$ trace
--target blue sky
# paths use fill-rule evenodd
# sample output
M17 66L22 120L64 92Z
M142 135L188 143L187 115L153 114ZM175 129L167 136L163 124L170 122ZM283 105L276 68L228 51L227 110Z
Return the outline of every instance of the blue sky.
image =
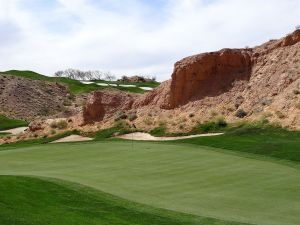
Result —
M218 50L226 47L239 48L247 46L254 46L272 38L278 38L292 31L296 25L300 24L300 0L153 0L11 0L0 0L0 54L1 60L0 71L12 69L19 69L34 70L51 76L55 71L72 67L84 70L97 70L110 71L118 75L148 74L157 76L159 80L169 79L172 73L174 63L184 57L202 52Z

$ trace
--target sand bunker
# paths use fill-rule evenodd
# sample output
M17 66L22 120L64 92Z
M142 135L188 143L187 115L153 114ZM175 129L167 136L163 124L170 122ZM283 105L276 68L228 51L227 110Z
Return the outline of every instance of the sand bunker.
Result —
M155 137L147 133L137 132L135 133L127 134L119 136L116 137L123 139L132 140L133 140L156 141L163 141L174 140L187 139L192 138L199 137L216 136L224 134L222 133L213 133L207 134L191 135L187 136L169 137Z
M93 140L92 138L80 136L81 135L72 135L65 137L52 142L50 143L57 143L72 142L76 142L89 141Z

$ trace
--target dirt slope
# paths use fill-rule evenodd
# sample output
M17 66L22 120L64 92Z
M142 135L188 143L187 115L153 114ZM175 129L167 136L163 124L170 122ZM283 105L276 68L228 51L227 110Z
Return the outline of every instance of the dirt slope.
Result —
M66 105L70 105L70 95L66 87L61 84L35 80L7 75L0 74L0 113L8 116L14 118L30 120L34 119L38 116L47 116L55 114L64 110Z
M171 80L164 83L153 91L149 93L136 98L130 110L136 112L138 116L136 123L139 128L151 129L159 124L166 124L169 130L176 132L187 131L197 123L207 121L222 116L228 121L232 122L243 119L254 120L267 119L271 122L278 123L291 129L300 129L300 29L281 39L270 41L260 46L244 49L224 49L217 52L212 52L188 57L176 63L174 69ZM114 117L113 112L101 118ZM114 108L114 113L119 109Z

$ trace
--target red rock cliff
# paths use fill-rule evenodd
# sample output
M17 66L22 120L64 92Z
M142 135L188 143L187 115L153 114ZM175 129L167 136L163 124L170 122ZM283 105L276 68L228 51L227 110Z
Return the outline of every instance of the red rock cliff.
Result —
M176 63L172 76L172 80L170 92L170 106L173 108L184 104L190 101L199 99L208 96L215 96L227 91L235 80L245 80L249 79L251 71L251 50L241 50L225 49L217 52L206 53L189 57L182 60Z

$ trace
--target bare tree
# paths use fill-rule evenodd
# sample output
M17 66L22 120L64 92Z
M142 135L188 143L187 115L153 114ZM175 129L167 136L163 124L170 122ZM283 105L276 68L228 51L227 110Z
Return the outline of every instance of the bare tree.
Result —
M93 71L83 71L76 69L70 68L63 71L57 71L54 75L57 77L66 77L71 79L82 80L100 80L104 79L110 81L112 81L116 79L116 76L109 72L102 72L97 70Z
M95 80L102 80L103 78L103 73L101 71L95 70L97 71L92 71L92 79Z
M57 77L62 77L64 75L64 71L58 71L54 73L54 76Z
M116 79L116 76L114 75L110 72L106 72L104 73L105 79L105 80L110 81L112 81Z

